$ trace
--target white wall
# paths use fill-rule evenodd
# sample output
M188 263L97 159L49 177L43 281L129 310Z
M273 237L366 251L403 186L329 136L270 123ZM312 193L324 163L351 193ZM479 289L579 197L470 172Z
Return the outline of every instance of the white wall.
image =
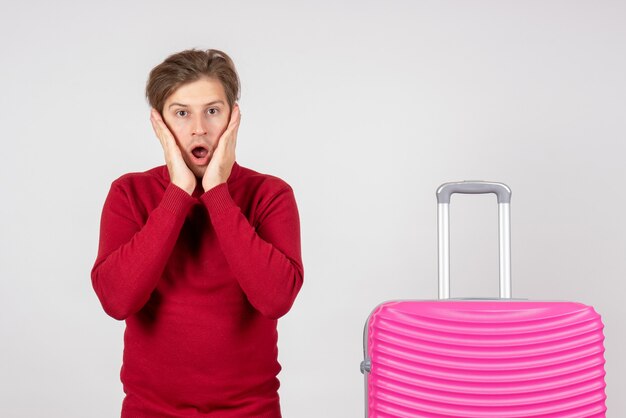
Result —
M111 181L125 172L143 170L162 164L162 152L150 126L143 90L149 70L171 53L191 47L223 49L233 56L242 78L242 122L238 143L238 162L245 166L282 177L294 187L301 214L306 283L293 309L280 323L281 392L284 417L362 417L362 328L370 310L382 300L436 297L436 227L434 189L445 180L482 179L505 181L513 190L513 259L515 296L537 299L575 300L594 305L605 320L609 417L626 416L623 377L626 373L624 320L626 201L624 193L626 140L626 3L619 1L320 1L313 2L117 1L86 2L4 1L0 15L0 135L1 139L0 270L0 415L4 417L118 417L123 392L119 381L123 325L105 315L91 287L89 272L96 256L100 211ZM496 296L496 201L491 197L453 198L453 296Z

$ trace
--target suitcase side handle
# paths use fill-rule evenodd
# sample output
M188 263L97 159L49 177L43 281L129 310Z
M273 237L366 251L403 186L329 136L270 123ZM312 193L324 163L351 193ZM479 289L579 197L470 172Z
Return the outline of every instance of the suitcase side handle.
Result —
M444 183L437 189L438 213L438 259L439 299L450 299L450 257L449 234L449 207L451 195L456 193L471 194L481 194L492 193L496 194L498 202L499 224L499 254L500 298L505 299L511 299L511 263L510 254L511 250L510 223L510 209L511 189L503 183L479 181L456 182Z

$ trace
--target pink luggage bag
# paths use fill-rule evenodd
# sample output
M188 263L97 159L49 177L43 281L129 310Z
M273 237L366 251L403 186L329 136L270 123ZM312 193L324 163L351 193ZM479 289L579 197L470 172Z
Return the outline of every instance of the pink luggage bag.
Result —
M366 405L364 414L369 418L411 417L443 418L458 417L475 418L552 417L557 418L606 417L603 323L592 307L573 302L528 301L511 299L510 250L510 189L502 183L478 182L445 183L437 191L438 209L439 265L439 300L431 301L406 300L386 302L376 307L369 317L364 330L364 360L360 367L365 376ZM449 198L455 193L495 193L498 198L500 258L500 299L449 299Z

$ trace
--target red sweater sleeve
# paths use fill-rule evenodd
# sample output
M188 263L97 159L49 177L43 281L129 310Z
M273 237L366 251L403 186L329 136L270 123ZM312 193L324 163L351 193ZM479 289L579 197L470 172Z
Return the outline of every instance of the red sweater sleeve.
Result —
M233 200L229 192L227 183L223 183L204 193L200 198L207 209L222 250L233 273L251 304L267 318L277 319L289 311L302 285L303 279L303 268L301 258L299 215L292 189L287 185L272 196L259 211L256 231Z
M106 313L119 320L125 319L138 311L145 305L156 286L175 244L187 214L196 200L181 189L170 183L167 187L160 203L149 215L144 225L135 212L135 208L126 191L119 181L114 182L105 202L102 214L98 255L91 272L92 285Z

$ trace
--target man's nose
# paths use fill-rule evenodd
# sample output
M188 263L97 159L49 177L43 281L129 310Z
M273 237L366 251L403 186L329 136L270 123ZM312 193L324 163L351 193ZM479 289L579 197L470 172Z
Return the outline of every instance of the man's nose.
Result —
M204 135L207 133L207 129L206 124L202 117L197 117L195 118L194 118L192 130L192 135Z

